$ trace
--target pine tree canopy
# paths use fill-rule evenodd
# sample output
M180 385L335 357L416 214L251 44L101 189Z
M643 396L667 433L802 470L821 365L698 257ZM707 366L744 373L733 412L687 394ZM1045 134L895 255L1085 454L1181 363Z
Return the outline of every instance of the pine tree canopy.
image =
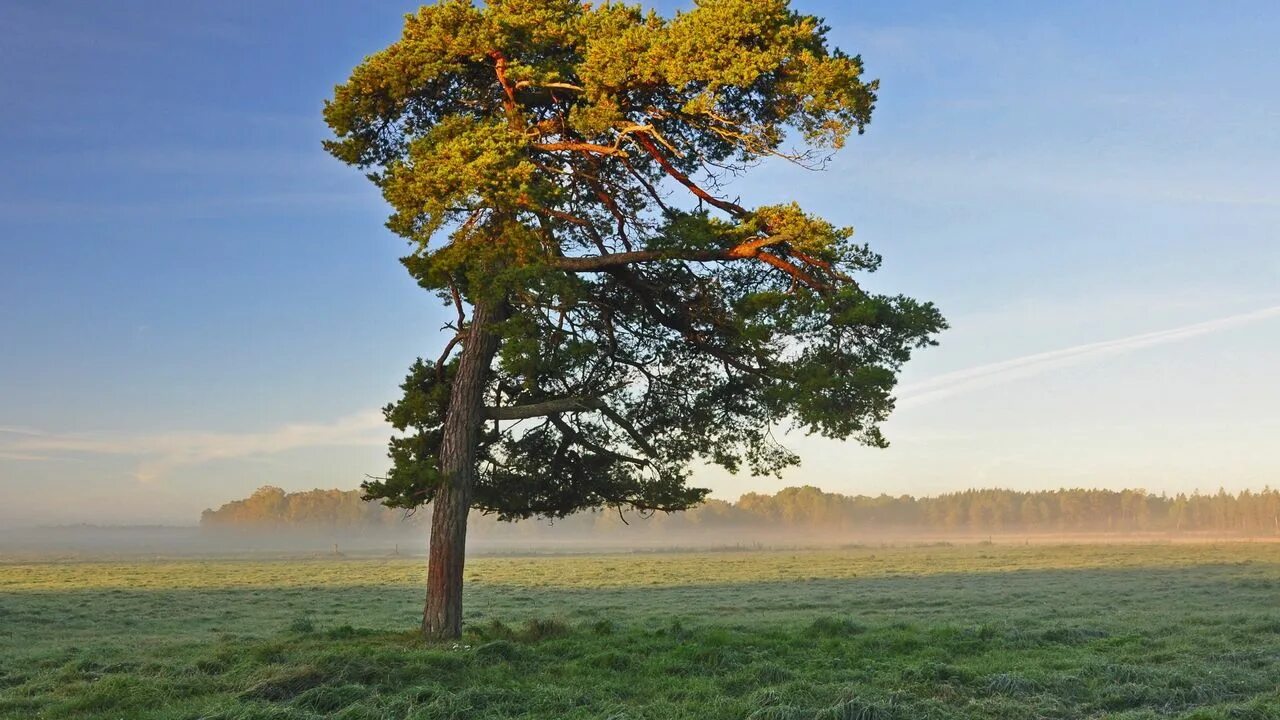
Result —
M731 197L725 183L742 172L767 172L776 157L814 168L869 123L878 83L864 79L861 59L829 46L821 19L793 11L786 0L704 0L670 18L631 5L560 0L444 0L406 17L402 38L362 62L326 105L330 154L367 172L393 210L387 227L411 242L405 268L458 313L442 357L414 364L386 417L401 433L390 441L390 473L365 484L366 497L409 509L431 501L440 486L439 451L461 344L480 307L499 344L487 374L474 507L510 520L604 506L673 511L701 502L707 491L687 485L690 467L704 462L768 475L799 460L775 440L770 429L788 428L885 447L879 425L891 413L896 375L915 349L929 345L946 324L932 303L864 291L858 277L877 270L881 258L841 228L791 202L748 208Z

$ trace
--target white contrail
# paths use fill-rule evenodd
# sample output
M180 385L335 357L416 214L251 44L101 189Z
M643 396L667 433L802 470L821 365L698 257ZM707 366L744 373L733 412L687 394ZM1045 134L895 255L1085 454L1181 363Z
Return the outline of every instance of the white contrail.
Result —
M1012 359L939 375L929 379L903 386L899 389L897 406L901 408L925 404L961 392L1033 375L1052 369L1071 365L1085 360L1178 341L1280 316L1280 304L1246 313L1161 331L1151 332L1113 340L1091 343Z

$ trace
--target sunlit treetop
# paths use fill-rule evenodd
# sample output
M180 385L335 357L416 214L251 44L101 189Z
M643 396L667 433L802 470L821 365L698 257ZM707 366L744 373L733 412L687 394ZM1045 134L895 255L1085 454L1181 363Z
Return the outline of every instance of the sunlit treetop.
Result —
M778 425L884 446L878 425L889 414L897 371L915 349L929 344L945 323L932 304L865 292L855 275L876 270L881 259L845 229L807 212L780 188L778 204L747 208L730 196L727 181L742 172L767 172L773 157L815 167L870 121L877 83L863 80L861 59L829 46L822 20L793 11L785 0L705 0L669 19L636 6L544 0L495 0L480 7L464 0L446 0L407 16L402 39L363 61L324 108L335 137L325 145L334 156L366 170L393 209L387 226L412 242L404 264L418 281L457 308L459 334L469 324L467 306L492 320L501 342L485 392L487 425L475 505L508 518L560 514L602 505L674 510L698 502L706 491L685 486L689 465L700 460L769 474L798 461L770 433ZM368 495L408 508L430 500L440 479L435 469L459 340L453 339L438 362L418 362L404 384L405 397L387 408L388 419L407 434L392 441L393 468L386 478L366 484Z

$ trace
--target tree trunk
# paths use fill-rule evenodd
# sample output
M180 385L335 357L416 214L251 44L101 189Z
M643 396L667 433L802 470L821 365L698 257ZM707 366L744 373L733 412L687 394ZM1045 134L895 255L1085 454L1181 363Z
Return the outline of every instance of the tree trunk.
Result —
M427 590L422 627L423 635L432 640L457 639L461 634L463 575L467 520L477 468L477 449L483 414L483 395L490 366L500 341L491 324L501 319L501 310L486 304L476 303L451 388L449 405L442 429L443 433L438 459L443 482L434 498L429 550Z

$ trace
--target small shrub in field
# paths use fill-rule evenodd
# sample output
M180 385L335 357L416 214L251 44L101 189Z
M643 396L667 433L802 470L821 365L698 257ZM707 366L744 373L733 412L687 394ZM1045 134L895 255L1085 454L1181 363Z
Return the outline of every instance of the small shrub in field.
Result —
M288 631L292 633L303 634L310 634L316 630L314 622L310 617L304 616L297 617L289 624Z

